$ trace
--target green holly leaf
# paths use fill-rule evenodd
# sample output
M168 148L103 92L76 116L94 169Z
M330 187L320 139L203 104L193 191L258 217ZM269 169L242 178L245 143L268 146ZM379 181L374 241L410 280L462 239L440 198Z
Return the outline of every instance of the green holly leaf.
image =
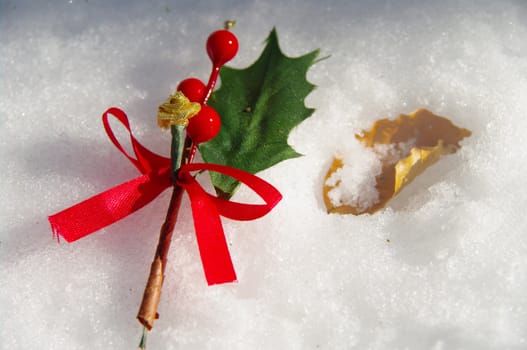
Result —
M225 165L256 173L284 160L300 156L287 142L290 131L313 113L315 109L305 108L304 98L316 87L305 79L307 71L315 62L319 49L300 57L292 58L285 56L280 50L276 31L273 29L266 41L266 46L257 61L247 68L239 69L224 67L220 71L221 87L210 97L209 104L221 115L222 125L219 134L212 140L198 147L205 162ZM230 198L240 183L225 175L211 172L211 179L218 193L225 198Z

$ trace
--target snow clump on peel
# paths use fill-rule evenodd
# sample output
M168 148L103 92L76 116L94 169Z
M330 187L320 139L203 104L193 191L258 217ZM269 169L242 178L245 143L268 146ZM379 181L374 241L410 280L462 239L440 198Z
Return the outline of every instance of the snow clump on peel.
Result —
M336 158L342 162L342 166L340 167L327 178L324 184L332 188L326 193L333 206L337 207L344 206L351 206L357 208L359 212L363 212L379 202L380 196L376 187L377 183L376 178L381 174L384 165L390 165L395 163L400 159L406 156L415 145L415 138L407 142L395 144L377 144L373 148L367 147L360 142L356 142L343 152L336 153Z
M333 188L328 192L328 196L334 206L349 205L365 210L379 201L379 194L376 188L376 177L382 173L382 161L377 154L372 148L368 148L357 142L354 142L353 146L341 153L335 156L342 161L343 166L336 170L326 181L324 184Z

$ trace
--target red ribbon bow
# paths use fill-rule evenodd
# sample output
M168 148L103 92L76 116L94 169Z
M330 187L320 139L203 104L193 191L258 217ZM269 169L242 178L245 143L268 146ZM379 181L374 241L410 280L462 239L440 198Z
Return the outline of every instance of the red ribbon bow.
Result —
M235 281L236 277L228 249L221 222L220 215L237 220L252 220L266 215L282 198L280 192L271 185L255 175L235 168L214 164L185 164L179 169L177 183L185 189L190 199L196 235L205 275L209 285ZM103 228L131 214L150 202L166 189L173 185L169 158L155 154L140 144L133 136L127 116L123 111L117 108L110 108L102 116L104 127L110 140L139 171L142 175L132 180L109 189L58 213L48 217L54 234L62 236L67 242L72 242ZM245 184L252 189L264 200L265 204L249 204L233 202L215 197L207 193L190 173L201 170L215 171L232 177ZM117 140L110 126L108 119L111 114L115 117L128 129L135 158L129 155Z

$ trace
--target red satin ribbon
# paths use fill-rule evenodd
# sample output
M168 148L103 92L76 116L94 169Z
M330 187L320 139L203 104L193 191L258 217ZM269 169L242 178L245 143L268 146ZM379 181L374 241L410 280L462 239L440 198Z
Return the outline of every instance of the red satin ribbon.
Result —
M282 198L280 192L268 183L252 174L234 168L213 164L187 164L180 169L178 183L185 189L189 196L191 204L196 235L202 262L206 278L209 285L218 283L231 282L237 280L231 260L221 222L220 215L237 220L252 220L266 215ZM244 204L221 199L207 193L190 173L190 171L208 170L222 173L232 177L247 185L264 200L267 204Z
M204 270L208 284L222 283L235 281L236 277L222 227L220 215L237 220L252 220L266 215L282 198L280 192L270 184L254 175L238 169L214 164L186 164L180 168L177 183L187 191L190 199L198 245ZM102 116L104 126L110 140L141 173L141 176L105 191L58 213L48 217L54 234L64 237L68 242L72 242L111 224L129 215L149 203L172 184L170 159L156 154L147 149L138 142L132 134L126 114L118 108L110 108ZM232 202L215 197L205 192L190 172L201 170L215 171L232 177L245 184L252 189L264 200L265 204L248 204ZM128 129L135 158L129 155L117 140L110 126L108 119L111 114L115 117Z

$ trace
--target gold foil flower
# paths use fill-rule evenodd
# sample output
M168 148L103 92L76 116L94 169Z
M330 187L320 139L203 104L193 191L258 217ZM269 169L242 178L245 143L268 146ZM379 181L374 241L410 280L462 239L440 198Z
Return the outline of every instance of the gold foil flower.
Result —
M170 95L166 101L158 107L158 126L164 129L168 128L172 125L179 125L188 126L188 120L199 112L201 108L200 104L195 102L190 102L186 96L182 92L178 91L174 94Z

